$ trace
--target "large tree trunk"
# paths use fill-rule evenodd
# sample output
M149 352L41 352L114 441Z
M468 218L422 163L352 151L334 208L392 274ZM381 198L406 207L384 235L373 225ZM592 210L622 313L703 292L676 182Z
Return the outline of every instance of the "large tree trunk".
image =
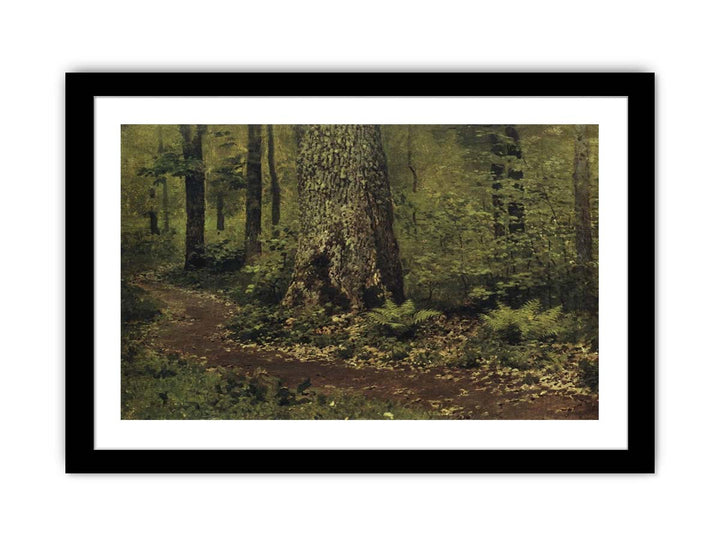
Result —
M202 137L207 127L203 125L194 126L181 124L180 129L183 139L183 155L185 161L189 166L185 176L186 200L186 212L187 216L186 231L185 270L204 266L204 233L205 211L205 175L203 166Z
M280 208L281 198L280 187L275 165L275 151L273 125L266 125L267 135L268 167L271 183L271 220L273 231L273 236L277 236L278 232L277 228L280 221Z
M520 193L523 189L521 181L525 175L522 170L504 162L510 158L519 159L523 157L520 145L519 134L513 126L507 126L504 131L504 136L491 135L492 153L500 159L491 164L491 172L493 192L492 199L494 210L494 233L496 238L503 236L508 232L513 233L525 231L525 211L522 203L515 201L510 201L505 209L505 198L501 191L507 180L513 181L513 186ZM506 228L506 213L510 217Z
M356 309L380 305L388 296L397 301L403 300L403 280L398 247L393 230L393 210L385 156L382 145L379 125L312 125L305 127L298 157L298 178L300 229L293 279L285 298L285 305L309 305L330 302L343 307Z
M575 150L573 179L574 189L575 215L575 241L578 260L579 265L585 265L592 260L592 237L590 203L590 182L589 149L587 138L587 129L585 125L576 125L575 130Z
M261 150L261 125L248 125L248 149L246 183L247 181L246 196L245 254L247 262L261 252L260 236L261 230L262 181Z

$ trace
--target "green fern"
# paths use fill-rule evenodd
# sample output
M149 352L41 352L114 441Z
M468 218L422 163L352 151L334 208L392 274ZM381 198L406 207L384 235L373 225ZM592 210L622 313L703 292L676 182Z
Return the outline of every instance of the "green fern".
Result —
M432 318L440 315L440 312L432 309L423 309L417 310L413 301L409 299L401 304L397 304L391 300L387 300L384 306L379 308L374 309L368 313L368 319L375 326L381 328L396 336L401 336L408 335L414 332L418 326Z
M499 308L482 317L489 328L503 340L514 344L523 341L546 340L557 336L563 311L560 306L543 311L539 300L535 299L527 302L519 309L513 309L501 303Z

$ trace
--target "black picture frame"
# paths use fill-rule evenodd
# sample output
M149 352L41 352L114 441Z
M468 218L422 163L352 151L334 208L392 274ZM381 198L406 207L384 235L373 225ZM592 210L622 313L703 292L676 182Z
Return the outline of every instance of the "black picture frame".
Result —
M170 73L67 73L66 86L66 473L650 473L654 472L655 439L654 338L654 73ZM87 314L94 314L94 233L88 211L94 204L94 100L96 96L381 96L506 96L529 97L556 96L627 96L628 104L628 203L633 212L628 214L628 449L616 450L99 450L94 447L94 333L88 328Z

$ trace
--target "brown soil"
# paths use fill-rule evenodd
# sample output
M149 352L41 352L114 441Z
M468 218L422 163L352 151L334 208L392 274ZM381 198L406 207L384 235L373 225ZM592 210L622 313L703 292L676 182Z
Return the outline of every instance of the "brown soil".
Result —
M313 388L320 391L340 390L360 393L368 397L384 399L408 406L444 411L451 418L482 419L598 419L598 400L588 396L544 395L538 396L532 392L505 388L502 380L490 380L480 384L469 375L468 370L447 368L437 368L422 372L408 368L389 370L367 367L359 368L325 360L302 361L286 353L241 346L224 336L224 325L237 307L216 297L170 286L156 281L144 281L137 284L166 304L170 316L159 323L150 337L160 350L198 357L211 366L217 365L238 367L249 372L261 368L281 379L291 388L309 377Z

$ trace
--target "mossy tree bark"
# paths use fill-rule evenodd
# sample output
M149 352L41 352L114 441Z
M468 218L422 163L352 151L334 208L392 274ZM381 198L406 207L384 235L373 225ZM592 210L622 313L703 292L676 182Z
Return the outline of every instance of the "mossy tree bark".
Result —
M300 218L300 230L293 279L285 298L285 305L312 305L330 302L346 308L358 309L380 305L388 296L397 301L403 300L403 280L398 246L393 230L393 210L385 156L382 145L379 125L311 125L304 128L298 156L298 183Z
M205 175L203 163L202 139L207 127L203 125L192 126L188 125L181 125L180 130L183 140L183 155L187 168L185 175L186 201L186 229L185 270L204 266L204 234L205 212Z
M248 146L246 184L246 215L245 244L246 260L250 260L261 252L260 236L261 232L262 182L261 148L262 138L260 125L248 125Z
M575 225L575 241L578 260L579 265L586 265L592 261L592 230L590 204L590 190L589 146L587 139L587 126L578 124L575 128L575 149L573 178L574 190Z

